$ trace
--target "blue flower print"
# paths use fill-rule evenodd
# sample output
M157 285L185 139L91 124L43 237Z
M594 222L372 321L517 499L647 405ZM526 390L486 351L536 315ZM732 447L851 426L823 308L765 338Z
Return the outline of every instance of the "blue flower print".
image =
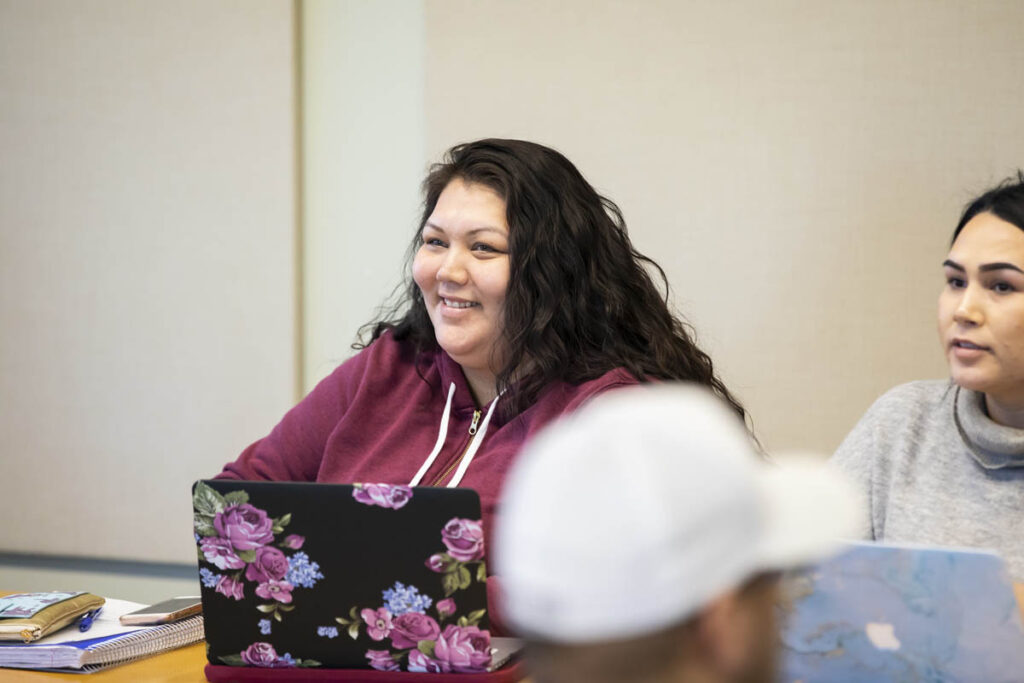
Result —
M330 639L336 638L338 635L338 631L337 627L333 626L320 626L317 630L317 635L322 637L326 637Z
M211 588L216 587L217 583L221 576L221 575L213 573L210 569L204 567L199 570L200 579L204 587Z
M286 575L286 580L294 586L308 588L312 588L318 580L324 578L323 574L319 571L319 564L316 562L310 562L308 555L304 552L297 552L289 558L289 569Z
M261 634L265 635L269 635L271 632L271 623L270 619L262 619L258 621L258 626Z
M381 593L385 605L393 617L409 612L425 613L432 604L431 598L420 594L417 588L413 586L406 586L396 581L393 588L386 589Z

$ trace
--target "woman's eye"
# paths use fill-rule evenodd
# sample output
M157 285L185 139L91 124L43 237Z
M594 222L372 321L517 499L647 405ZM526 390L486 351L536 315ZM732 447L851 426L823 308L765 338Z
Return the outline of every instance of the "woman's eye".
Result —
M443 241L438 238L434 237L423 237L423 244L429 246L433 246L444 247L445 245Z
M947 277L947 284L951 287L955 289L959 289L965 287L965 282L962 278L954 277Z
M500 251L492 246L488 244L482 243L477 243L473 245L473 250L480 251L490 253L497 253Z
M992 290L998 293L1008 293L1016 291L1013 285L1007 282L998 281L992 284Z

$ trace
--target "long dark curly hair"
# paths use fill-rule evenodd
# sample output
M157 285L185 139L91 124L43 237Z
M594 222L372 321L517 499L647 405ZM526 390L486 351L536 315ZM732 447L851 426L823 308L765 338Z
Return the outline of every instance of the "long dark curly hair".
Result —
M454 179L481 184L495 191L505 201L509 236L510 279L506 295L502 336L505 343L504 366L496 376L498 391L506 391L501 405L507 417L521 412L551 383L558 380L575 384L596 378L616 368L624 368L640 380L690 380L710 387L745 420L746 411L715 374L711 358L694 343L691 327L669 309L667 278L659 265L633 248L620 209L610 200L599 195L565 156L548 147L521 140L485 139L451 147L441 163L433 165L423 184L424 202L422 216L409 253L410 263L421 243L421 231L446 186ZM391 310L362 328L372 341L391 329L395 338L412 341L419 351L438 348L421 292L410 276L399 301ZM663 288L657 287L651 273L655 273Z

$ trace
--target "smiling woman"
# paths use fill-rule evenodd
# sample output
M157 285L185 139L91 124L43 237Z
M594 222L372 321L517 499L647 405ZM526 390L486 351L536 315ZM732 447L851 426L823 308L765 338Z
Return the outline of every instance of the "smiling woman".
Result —
M654 380L687 380L710 387L742 421L746 413L717 378L710 358L692 340L689 328L667 305L667 284L659 267L632 247L621 213L614 203L598 194L571 162L555 150L526 141L489 139L455 146L424 180L424 209L410 247L411 264L403 298L395 308L364 328L368 341L283 418L268 436L251 445L221 473L220 477L345 483L352 482L471 487L480 494L485 538L489 536L497 495L505 474L525 442L546 424L608 390Z
M422 294L438 345L463 369L477 403L489 402L497 395L496 376L502 365L501 338L505 296L509 280L509 239L504 200L487 186L455 179L446 186L422 229L422 245L416 253L412 269L413 277Z
M1024 516L1024 173L1017 175L968 204L955 230L950 251L942 265L946 281L938 301L938 332L950 368L950 381L914 382L894 388L873 405L835 453L834 462L861 481L870 503L870 517L864 520L864 535L872 539L991 548L1005 556L1016 581L1024 581L1024 541L1018 527Z

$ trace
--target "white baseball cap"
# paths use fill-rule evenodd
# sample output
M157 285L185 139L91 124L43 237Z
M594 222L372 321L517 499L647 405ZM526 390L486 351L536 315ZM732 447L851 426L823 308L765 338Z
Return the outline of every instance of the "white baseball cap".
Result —
M708 603L759 572L799 566L822 558L839 548L838 538L856 533L861 501L850 484L818 458L793 461L784 466L773 465L759 456L738 417L707 389L694 384L664 383L611 391L547 428L525 447L506 481L495 531L495 559L504 594L504 611L510 623L523 634L556 642L579 643L636 637L684 622Z

